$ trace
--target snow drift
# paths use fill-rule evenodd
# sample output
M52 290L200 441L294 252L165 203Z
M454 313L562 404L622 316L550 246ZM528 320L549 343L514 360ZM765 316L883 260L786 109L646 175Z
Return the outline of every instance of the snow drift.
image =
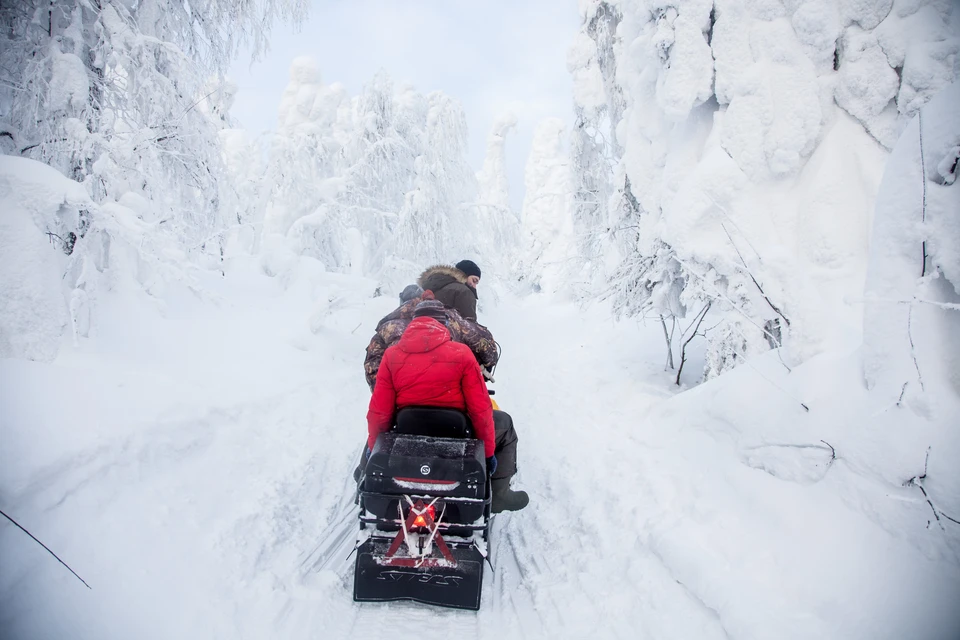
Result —
M67 179L54 169L35 161L0 155L0 301L0 358L22 358L51 362L59 351L61 337L68 323L68 303L70 290L62 276L69 259L66 254L73 252L81 225L81 211L87 212L94 207L81 184Z

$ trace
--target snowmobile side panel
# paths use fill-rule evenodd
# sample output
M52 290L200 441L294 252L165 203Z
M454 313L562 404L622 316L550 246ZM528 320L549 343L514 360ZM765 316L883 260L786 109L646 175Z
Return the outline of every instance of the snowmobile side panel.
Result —
M354 602L378 602L404 600L459 609L478 610L480 605L484 558L473 544L451 544L449 549L454 559L453 565L442 560L430 563L426 566L405 566L415 564L404 559L392 560L386 557L390 541L372 538L364 542L357 551L355 570Z

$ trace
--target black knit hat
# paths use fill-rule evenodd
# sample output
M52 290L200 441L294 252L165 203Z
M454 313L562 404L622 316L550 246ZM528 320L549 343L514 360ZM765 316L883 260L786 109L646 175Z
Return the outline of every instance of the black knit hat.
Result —
M414 313L414 317L430 317L442 323L446 322L447 318L444 305L440 302L436 300L426 300L417 304Z
M481 271L475 262L468 260L462 260L454 266L468 276L475 276L479 278L481 277Z

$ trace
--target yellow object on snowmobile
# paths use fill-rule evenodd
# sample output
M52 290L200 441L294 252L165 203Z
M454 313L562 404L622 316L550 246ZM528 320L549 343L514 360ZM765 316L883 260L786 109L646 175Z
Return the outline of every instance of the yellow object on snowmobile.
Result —
M495 410L500 410L500 408L496 401L492 396L491 398L492 408Z

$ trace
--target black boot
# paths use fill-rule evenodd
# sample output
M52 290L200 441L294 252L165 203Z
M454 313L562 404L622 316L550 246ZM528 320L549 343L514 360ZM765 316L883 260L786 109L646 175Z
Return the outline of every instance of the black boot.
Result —
M529 501L529 497L527 493L523 491L512 491L510 488L510 477L506 478L492 479L492 513L499 513L505 511L519 511L528 505Z

